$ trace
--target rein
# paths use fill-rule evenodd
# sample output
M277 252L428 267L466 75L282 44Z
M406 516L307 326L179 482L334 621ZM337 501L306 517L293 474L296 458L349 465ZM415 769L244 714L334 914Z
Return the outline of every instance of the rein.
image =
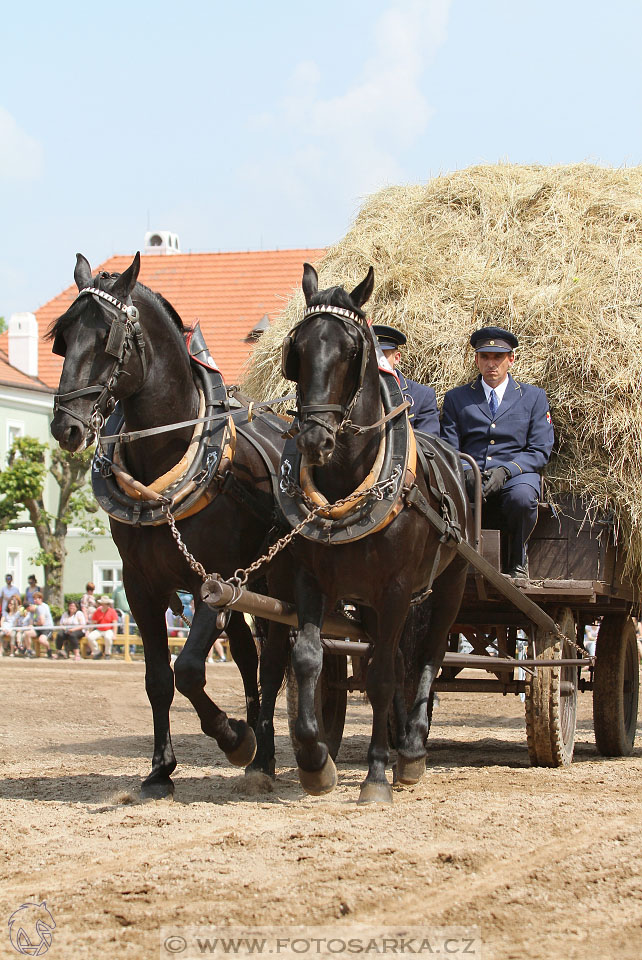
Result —
M239 411L215 414L205 417L197 418L136 431L123 432L112 435L100 435L100 443L108 443L112 442L127 443L144 437L178 430L188 426L210 423L220 419L234 418L235 413L242 413L250 423L253 418L253 410L268 408L276 404L289 401L295 398L295 394L289 394L284 396L261 402L251 402L248 408L243 408Z

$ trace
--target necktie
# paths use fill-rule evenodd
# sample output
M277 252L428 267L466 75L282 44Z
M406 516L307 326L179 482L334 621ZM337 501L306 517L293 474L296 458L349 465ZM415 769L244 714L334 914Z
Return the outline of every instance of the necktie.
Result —
M491 415L494 420L498 407L498 403L497 396L493 388L489 396L489 407Z

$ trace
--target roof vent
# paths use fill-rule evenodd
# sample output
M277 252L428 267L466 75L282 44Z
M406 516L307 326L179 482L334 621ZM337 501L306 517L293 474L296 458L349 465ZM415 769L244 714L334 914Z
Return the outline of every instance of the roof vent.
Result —
M263 316L248 334L246 340L250 342L258 341L264 332L269 328L270 324L268 315L266 312Z
M166 231L149 231L145 234L144 245L144 253L147 255L164 255L180 253L179 239L177 234Z

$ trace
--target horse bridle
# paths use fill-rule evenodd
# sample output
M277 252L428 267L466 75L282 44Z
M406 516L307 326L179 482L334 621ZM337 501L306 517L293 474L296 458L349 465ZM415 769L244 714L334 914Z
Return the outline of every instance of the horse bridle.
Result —
M129 356L134 349L138 349L144 381L147 371L147 362L145 342L139 320L139 312L128 297L128 302L123 302L97 287L87 287L80 291L72 307L83 296L91 295L101 307L109 326L109 333L105 349L105 353L116 358L105 383L100 383L62 394L54 395L54 414L59 410L79 421L97 437L104 423L105 416L112 412L116 403L113 393L119 378L124 373ZM79 397L98 394L88 421L63 404ZM65 356L65 351L54 342L53 352L59 355Z
M324 428L333 436L355 429L350 419L354 407L362 391L372 342L371 336L368 336L369 326L366 319L355 312L343 308L330 305L319 305L307 308L301 321L294 327L284 339L282 349L282 370L285 377L287 374L289 353L302 327L314 317L327 315L335 317L357 330L361 341L361 361L360 370L356 386L351 398L344 404L301 404L299 386L297 381L297 418L300 430L305 424L312 422ZM342 418L336 428L317 414L334 411ZM287 432L291 434L299 431L291 429Z

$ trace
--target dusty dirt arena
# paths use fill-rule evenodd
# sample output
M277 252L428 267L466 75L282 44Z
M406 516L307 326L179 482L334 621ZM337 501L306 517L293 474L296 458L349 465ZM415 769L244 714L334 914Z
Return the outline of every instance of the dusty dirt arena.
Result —
M151 714L144 690L142 664L0 660L2 699L0 805L2 829L0 957L18 956L9 942L6 920L25 901L45 898L57 925L48 958L158 958L160 924L234 926L330 924L338 934L352 924L479 925L485 960L580 958L640 959L642 943L642 749L626 760L604 760L595 755L589 694L581 695L576 760L569 770L530 769L528 762L521 703L517 697L444 695L434 716L428 773L418 787L395 791L394 807L358 807L355 802L364 769L370 708L356 695L349 700L346 734L338 759L339 785L330 800L305 797L298 784L285 721L285 697L279 699L276 781L271 795L245 796L243 772L232 768L201 731L189 704L178 694L172 709L173 737L178 760L175 801L137 802L137 788L151 757ZM210 666L207 681L226 710L239 716L243 697L234 664Z

